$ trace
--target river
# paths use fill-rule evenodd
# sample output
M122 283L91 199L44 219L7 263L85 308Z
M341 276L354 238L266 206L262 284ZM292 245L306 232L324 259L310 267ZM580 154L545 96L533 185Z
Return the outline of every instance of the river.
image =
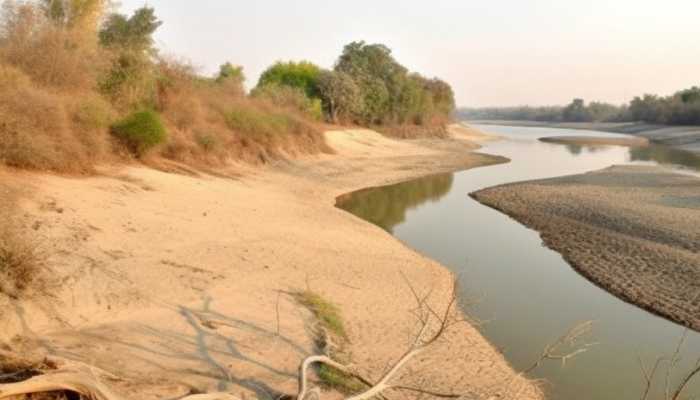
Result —
M594 321L593 331L587 342L596 344L564 365L553 360L533 373L531 377L546 380L545 390L548 398L559 400L639 400L646 385L638 357L651 366L657 357L672 354L684 332L682 327L620 300L592 284L572 269L559 254L544 247L538 234L506 216L471 199L468 194L480 189L511 182L576 174L620 164L639 163L668 165L688 174L700 172L700 157L660 145L638 150L615 146L577 146L542 143L537 139L546 136L621 136L608 133L561 129L494 126L476 126L481 130L502 136L503 140L487 143L480 152L504 156L511 159L510 163L418 179L390 186L365 190L344 197L338 206L381 227L412 248L440 262L456 273L460 282L461 299L466 310L484 323L480 328L485 337L502 352L517 371L529 367L547 344L582 321ZM700 334L689 331L680 354L684 357L670 377L677 382L700 357ZM664 367L659 373L652 399L661 399L666 376ZM700 395L700 381L685 393Z

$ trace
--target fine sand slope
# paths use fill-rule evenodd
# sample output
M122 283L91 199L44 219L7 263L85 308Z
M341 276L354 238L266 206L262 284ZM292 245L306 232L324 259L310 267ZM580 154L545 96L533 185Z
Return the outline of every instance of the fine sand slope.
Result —
M674 173L657 167L639 166L616 166L604 170L573 176L512 184L486 189L472 194L478 201L502 211L528 226L540 232L546 245L562 254L572 266L594 282L621 298L675 321L700 331L700 178Z
M43 352L89 363L128 380L118 388L131 399L174 398L188 392L224 391L263 399L296 392L296 376L300 360L314 352L312 316L286 293L310 288L337 304L347 325L350 357L363 373L376 380L383 374L387 365L403 353L415 332L414 299L400 274L404 273L422 292L432 289L436 308L445 301L452 277L445 268L405 247L384 231L334 207L336 196L368 186L386 184L423 175L504 162L499 158L471 152L479 146L463 139L485 139L482 135L464 128L455 128L455 140L394 141L371 131L340 131L327 133L328 143L337 153L256 169L241 166L214 174L173 174L140 167L105 170L101 176L78 178L22 173L4 177L34 191L19 204L48 257L45 287L21 302L0 297L0 346L19 351ZM536 386L514 374L501 355L470 325L461 324L433 352L424 354L407 368L403 383L451 393L485 392L512 378L510 398L542 398ZM411 397L405 393L394 393L394 397Z

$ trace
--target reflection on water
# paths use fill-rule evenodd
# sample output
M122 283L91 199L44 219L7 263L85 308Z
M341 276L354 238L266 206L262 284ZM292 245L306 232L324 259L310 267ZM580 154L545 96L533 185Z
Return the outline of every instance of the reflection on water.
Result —
M665 165L669 165L680 166L698 171L700 171L700 156L694 153L686 151L674 149L666 146L658 145L650 145L649 147L630 148L630 155L631 161L640 161L653 162Z
M437 201L448 193L452 187L454 177L453 174L441 174L414 180L398 185L389 186L382 190L367 189L348 195L342 196L337 199L337 206L392 233L395 226L405 221L406 211L429 201Z
M489 143L481 152L509 157L513 162L358 192L342 199L343 208L382 227L413 248L447 266L459 276L462 297L482 300L471 311L477 318L489 322L479 329L505 356L516 369L525 369L538 357L543 348L560 334L582 321L595 321L593 340L599 344L563 367L556 363L550 363L537 371L535 377L545 379L548 398L566 400L636 400L641 398L644 377L638 366L638 355L651 364L656 358L673 352L683 329L674 324L621 301L587 281L574 271L559 254L543 247L538 233L528 229L508 217L469 198L468 193L487 187L511 182L581 173L631 162L681 165L698 169L697 156L659 146L636 149L614 146L581 147L539 142L540 137L570 135L619 136L598 132L565 131L552 129L485 126L480 129L504 136L506 140ZM700 355L700 334L692 332L681 351L684 358L671 378L678 381ZM700 384L695 384L686 394L700 396ZM663 391L656 391L648 399L664 399ZM663 389L665 376L661 372L656 387Z

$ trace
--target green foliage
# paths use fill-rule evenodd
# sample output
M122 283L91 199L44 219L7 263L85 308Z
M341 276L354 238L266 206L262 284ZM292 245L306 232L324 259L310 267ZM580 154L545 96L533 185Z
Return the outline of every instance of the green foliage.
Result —
M262 73L256 88L262 88L268 85L272 84L288 86L301 89L305 93L308 98L313 98L318 97L317 85L318 77L321 71L319 67L307 61L295 62L277 62Z
M113 56L111 68L99 79L98 86L101 92L124 109L153 106L155 102L157 83L152 57L156 52L153 46L153 34L161 24L155 15L154 8L144 7L135 11L131 17L116 13L109 15L99 33L100 43L112 52Z
M229 80L231 80L242 83L245 81L245 77L242 66L235 66L228 61L220 66L219 72L215 80L220 83Z
M336 120L343 114L352 114L355 121L366 125L383 125L406 124L425 125L446 122L455 108L454 95L450 86L439 79L427 79L417 74L410 74L407 69L395 60L389 48L380 44L367 44L363 42L353 42L346 46L335 67L335 72L351 78L359 93L359 102L356 98L355 90L347 83L345 78L323 75L323 81L319 80L319 87L330 120ZM345 104L336 115L337 104Z
M530 107L463 109L459 111L460 117L470 119L501 120L520 120L550 122L644 122L654 124L683 125L700 125L700 87L693 87L678 92L671 96L665 97L649 94L636 97L627 105L617 106L611 104L599 102L592 102L586 105L583 99L575 99L565 107Z
M565 121L576 122L588 122L592 120L592 116L588 111L586 107L584 99L574 99L571 104L563 109L563 118Z
M310 310L323 326L332 333L342 338L347 338L347 336L342 318L339 309L333 304L325 299L317 293L308 290L306 291L295 293L295 297L298 302Z
M98 87L101 93L122 109L131 109L154 106L158 81L153 64L149 58L145 58L141 54L126 50L117 54L110 68L98 81Z
M336 390L342 393L347 394L357 393L366 388L366 386L355 378L337 369L324 364L322 364L318 370L318 376L321 382L326 388Z
M351 120L354 116L358 114L362 106L361 94L359 86L355 83L351 76L343 72L329 71L324 70L319 74L318 83L318 92L323 104L324 111L330 121L334 123Z
M167 137L167 132L159 114L151 110L145 110L133 113L124 119L112 126L111 132L123 141L135 155L141 156L153 147L164 142Z
M104 46L110 48L128 49L135 52L145 52L154 53L153 42L152 36L162 23L155 15L154 9L149 7L143 7L136 10L131 17L118 13L114 13L108 16L102 28L99 33L100 43Z

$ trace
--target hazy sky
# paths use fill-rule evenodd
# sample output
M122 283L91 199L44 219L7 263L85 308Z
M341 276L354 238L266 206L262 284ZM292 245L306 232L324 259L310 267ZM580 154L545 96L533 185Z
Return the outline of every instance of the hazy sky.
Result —
M439 76L453 85L459 105L475 106L567 103L574 97L620 103L645 92L665 94L700 83L700 0L421 0L384 1L378 0L335 1L331 0L147 0L164 23L156 35L157 43L163 53L187 59L207 73L213 73L221 63L227 60L245 67L249 85L254 85L261 71L275 61L306 59L325 67L331 67L345 44L355 40L384 43L393 49L395 57L408 68L430 76ZM128 12L145 4L144 0L122 0L121 10Z

